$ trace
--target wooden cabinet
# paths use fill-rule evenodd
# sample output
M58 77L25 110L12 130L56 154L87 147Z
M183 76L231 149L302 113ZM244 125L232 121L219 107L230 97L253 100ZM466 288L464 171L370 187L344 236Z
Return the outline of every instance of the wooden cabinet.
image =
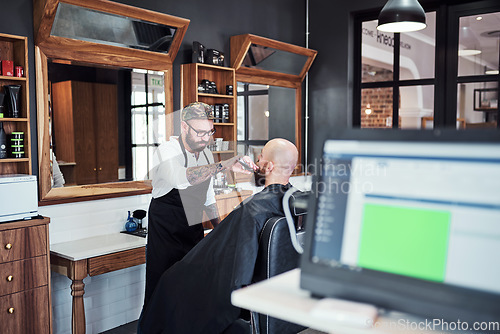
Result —
M4 34L0 34L0 60L4 61L8 60L13 61L14 66L22 66L24 71L23 77L7 76L2 72L0 76L0 92L7 93L3 86L10 85L20 85L19 108L19 118L7 118L5 114L0 120L3 124L4 129L8 136L13 132L24 132L24 158L14 158L0 159L0 174L31 174L31 152L30 129L29 95L28 64L27 37L17 36ZM5 94L5 102L7 98L7 94ZM10 152L10 148L6 149Z
M59 164L66 181L66 185L74 184L78 185L118 181L118 131L117 108L117 89L115 84L94 83L73 81L65 81L52 84L52 94L53 142L57 160L63 162Z
M29 333L51 333L50 271L49 254L49 235L48 230L49 218L27 220L0 224L0 320L2 333L20 334Z
M214 122L216 133L212 136L215 138L223 138L223 141L229 142L228 148L213 152L222 160L226 159L236 154L237 117L236 88L235 73L233 68L196 63L181 65L181 95L182 107L194 102L203 102L210 105L221 104L229 104L229 118L227 122L223 123ZM204 79L215 83L219 94L213 94L198 92L198 86ZM226 86L233 85L233 95L226 95Z

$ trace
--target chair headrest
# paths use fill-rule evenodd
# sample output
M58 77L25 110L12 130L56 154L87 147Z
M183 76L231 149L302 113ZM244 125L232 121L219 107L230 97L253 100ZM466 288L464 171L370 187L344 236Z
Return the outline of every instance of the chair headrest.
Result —
M290 196L289 203L290 209L292 216L299 216L307 214L307 209L309 198L312 192L310 191L296 191Z

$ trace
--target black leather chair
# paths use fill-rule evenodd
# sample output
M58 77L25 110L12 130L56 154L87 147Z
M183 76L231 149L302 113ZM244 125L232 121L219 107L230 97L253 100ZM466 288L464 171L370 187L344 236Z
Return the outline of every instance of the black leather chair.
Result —
M254 282L258 282L293 269L299 266L300 255L295 249L292 244L289 228L285 217L272 217L265 224L260 234L259 241L259 247L254 274ZM252 312L252 333L271 334L294 334L302 331L305 327L268 316L268 315ZM305 215L307 214L304 203L307 205L307 199L310 192L294 192L290 198L290 210L294 220L297 239L303 244Z

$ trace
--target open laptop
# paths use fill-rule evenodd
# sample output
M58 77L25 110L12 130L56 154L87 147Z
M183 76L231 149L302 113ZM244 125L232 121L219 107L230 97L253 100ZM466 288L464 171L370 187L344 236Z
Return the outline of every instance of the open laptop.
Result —
M322 140L321 160L312 185L314 196L310 198L305 250L301 260L301 287L320 297L334 297L370 303L383 308L394 309L429 317L438 317L450 320L489 321L500 321L500 133L496 131L390 131L350 130Z

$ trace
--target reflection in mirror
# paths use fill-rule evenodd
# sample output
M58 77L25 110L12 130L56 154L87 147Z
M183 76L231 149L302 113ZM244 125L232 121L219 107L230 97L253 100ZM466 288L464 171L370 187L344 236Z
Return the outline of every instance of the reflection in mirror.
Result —
M114 14L107 13L61 2L58 6L53 26L51 32L52 36L62 37L108 45L118 46L158 52L168 52L177 29L178 28Z
M55 61L48 61L48 74L51 87L51 115L50 119L53 187L61 186L61 178L65 187L121 181L135 181L148 179L148 172L154 147L165 138L165 101L163 72L158 72L117 68L62 64ZM57 167L62 174L58 178Z
M276 72L295 75L300 75L301 72L308 58L307 56L259 45L252 43L249 48L242 63L242 66L247 67Z
M296 144L295 131L295 89L275 86L238 82L237 85L237 128L238 154L245 154L251 156L255 162L261 149L269 139L280 137L287 139Z

